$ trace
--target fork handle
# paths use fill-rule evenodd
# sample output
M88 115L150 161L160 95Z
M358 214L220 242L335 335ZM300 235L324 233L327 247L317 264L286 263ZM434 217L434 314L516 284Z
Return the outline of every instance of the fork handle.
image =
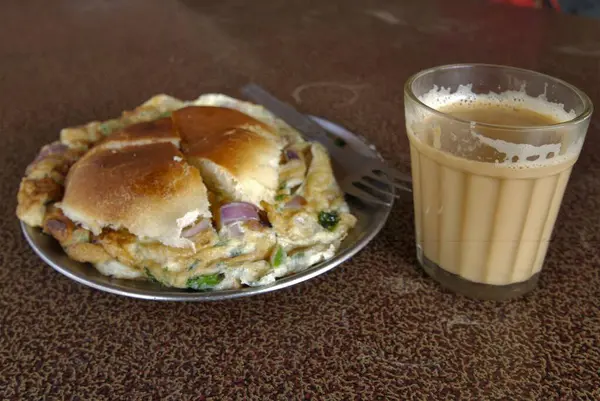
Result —
M261 87L251 82L240 90L246 97L263 106L278 116L283 118L287 123L301 132L313 140L316 140L324 144L334 145L334 142L323 128L308 117L298 111L292 106L276 98Z

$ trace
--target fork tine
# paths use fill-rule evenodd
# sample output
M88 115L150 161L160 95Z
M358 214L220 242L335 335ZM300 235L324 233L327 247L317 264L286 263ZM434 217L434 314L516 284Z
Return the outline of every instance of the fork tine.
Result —
M358 182L372 190L378 194L381 194L387 196L393 196L392 191L393 186L387 179L383 182L379 180L375 180L370 176L363 176Z
M409 189L412 185L412 177L408 174L402 173L394 169L384 165L375 167L373 170L374 174L378 174L374 171L380 171L392 181L396 184L396 183Z
M386 206L390 206L394 200L391 196L389 201L376 197L361 189L356 186L350 182L343 185L343 189L346 194L351 195L359 200L364 201L370 203L378 204Z
M345 191L346 194L358 199L363 202L367 204L375 204L385 206L391 206L392 202L381 199L369 194L365 191L358 188L352 188Z
M391 195L390 191L383 190L382 188L378 188L376 184L369 182L370 181L375 181L381 184L394 187L395 191L394 196L398 197L400 192L412 192L412 187L409 182L400 182L400 183L393 181L385 175L377 175L373 174L368 174L363 176L362 182L366 182L370 187L374 187L380 191ZM368 178L368 180L364 179Z

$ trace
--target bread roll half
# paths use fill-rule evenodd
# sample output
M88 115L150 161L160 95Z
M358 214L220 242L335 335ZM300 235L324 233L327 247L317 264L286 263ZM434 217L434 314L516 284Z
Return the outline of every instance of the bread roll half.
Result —
M175 128L182 139L183 152L190 163L199 168L208 187L229 200L244 201L259 205L261 201L272 202L278 187L278 170L283 142L271 127L239 111L227 108L204 106L190 106L173 112L172 118Z
M202 217L211 217L206 189L198 170L186 163L182 153L170 142L161 142L139 146L128 146L117 149L98 147L94 148L72 166L66 180L64 197L59 206L68 218L97 234L104 228L125 229L143 240L154 240L173 247L194 247L193 242L181 236L182 229L189 226Z
M300 133L262 106L230 97L223 94L214 93L210 94L203 94L190 103L197 106L210 106L227 108L237 110L273 128L278 134L279 140L286 142L288 144L299 143L303 143L304 141Z

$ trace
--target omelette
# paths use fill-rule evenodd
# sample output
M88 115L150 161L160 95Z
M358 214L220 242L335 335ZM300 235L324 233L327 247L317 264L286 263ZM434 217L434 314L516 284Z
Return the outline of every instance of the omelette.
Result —
M103 274L123 279L148 280L170 287L198 290L219 290L265 285L332 257L356 222L334 177L329 156L321 144L307 141L294 129L260 106L219 94L206 94L192 101L184 101L165 95L157 95L132 111L127 111L117 118L61 130L60 140L43 147L36 158L27 168L18 192L17 217L29 226L38 227L56 239L71 259L92 265Z

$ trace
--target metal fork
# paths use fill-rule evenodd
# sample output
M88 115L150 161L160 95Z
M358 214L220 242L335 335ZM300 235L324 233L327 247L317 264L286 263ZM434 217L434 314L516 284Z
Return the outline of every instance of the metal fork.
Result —
M390 206L398 191L412 191L412 181L410 176L388 166L381 160L361 155L355 151L350 149L339 142L322 127L310 118L298 111L290 105L281 101L256 84L251 83L241 88L241 93L254 102L263 106L285 122L299 131L311 140L317 141L326 147L330 155L350 173L341 180L340 184L345 193L367 202Z

